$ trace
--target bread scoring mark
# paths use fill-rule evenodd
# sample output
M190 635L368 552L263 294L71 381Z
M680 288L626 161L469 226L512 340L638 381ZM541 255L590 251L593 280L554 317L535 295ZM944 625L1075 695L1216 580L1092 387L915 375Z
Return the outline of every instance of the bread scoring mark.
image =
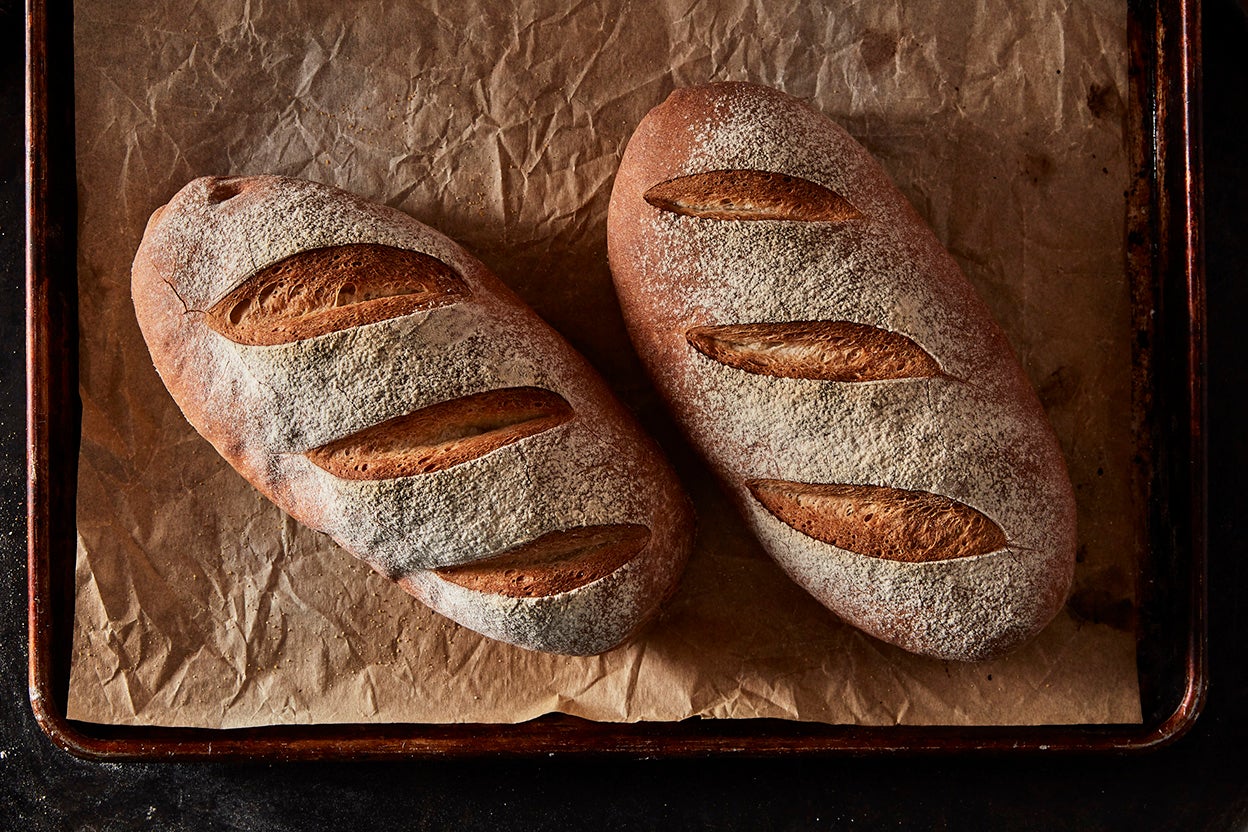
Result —
M250 180L244 177L221 177L219 178L211 178L204 180L205 200L207 204L214 205L227 201L247 190Z
M936 377L943 374L936 360L906 335L868 325L844 321L806 321L801 322L761 323L695 327L686 332L687 342L708 358L749 373L788 378L857 382Z
M352 244L304 250L259 270L212 307L205 316L209 327L238 344L266 346L288 343L459 302L470 294L465 282L452 267L427 254L380 244Z
M533 541L492 557L470 563L436 569L435 573L443 579L474 591L520 598L531 598L560 594L589 584L612 573L636 557L650 543L651 531L639 523L584 527L550 532Z
M753 496L775 517L803 534L845 550L871 557L915 563L938 561L982 555L1001 550L1008 544L1004 532L996 523L976 509L947 497L927 492L868 485L795 483L770 478L746 482Z
M411 413L392 418L309 451L305 455L314 464L336 477L348 480L382 480L431 473L456 466L569 421L574 414L571 405L555 392L535 387L516 387L492 390L439 403Z
M778 220L840 223L860 218L861 214L844 197L817 183L791 175L755 170L716 170L675 178L655 185L644 193L645 201L661 210L694 217L721 220Z

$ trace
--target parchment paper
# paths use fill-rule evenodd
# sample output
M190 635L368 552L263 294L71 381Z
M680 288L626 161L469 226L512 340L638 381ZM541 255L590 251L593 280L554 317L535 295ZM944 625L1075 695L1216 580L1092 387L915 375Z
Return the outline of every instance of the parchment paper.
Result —
M832 722L985 724L1131 722L1141 719L1135 664L1133 582L1144 529L1132 471L1130 309L1124 261L1126 11L1119 2L973 0L939 3L814 4L640 0L615 5L534 0L508 4L219 0L215 3L78 1L75 12L79 202L82 435L78 503L79 560L69 717L97 722L221 727L317 722L513 722L555 710L606 721L771 717ZM630 131L672 88L714 79L748 79L782 88L842 122L874 152L964 267L1001 322L1038 388L1067 452L1080 507L1080 563L1069 608L1033 643L1001 661L976 666L913 657L845 627L772 566L664 415L628 344L608 278L604 217L613 174ZM470 248L588 356L670 453L696 502L701 528L697 549L676 597L641 638L604 656L574 659L533 654L486 640L437 616L257 495L184 421L152 369L129 303L129 266L149 213L195 175L278 173L334 184L404 210Z

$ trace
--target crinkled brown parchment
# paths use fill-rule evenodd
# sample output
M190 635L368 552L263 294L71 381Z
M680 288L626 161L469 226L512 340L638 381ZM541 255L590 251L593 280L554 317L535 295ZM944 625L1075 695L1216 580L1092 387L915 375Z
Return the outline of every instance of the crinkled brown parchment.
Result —
M946 3L566 2L475 3L157 2L78 1L75 12L83 427L78 502L79 557L70 718L101 722L228 727L297 722L518 721L556 710L601 720L774 717L833 722L955 724L1132 722L1141 719L1132 627L1134 568L1143 532L1132 477L1130 309L1124 262L1126 11L1118 2L967 0ZM604 220L612 177L631 130L674 87L713 79L747 79L783 88L843 123L874 152L965 268L1016 346L1066 448L1081 510L1080 563L1071 605L1036 642L1003 661L968 666L913 657L842 626L771 565L667 420L629 347L608 277ZM334 184L401 209L467 245L581 349L666 445L695 498L701 522L700 542L677 596L643 638L604 656L577 659L531 654L484 639L439 617L259 497L184 421L152 369L129 303L129 265L150 212L194 176L275 172Z

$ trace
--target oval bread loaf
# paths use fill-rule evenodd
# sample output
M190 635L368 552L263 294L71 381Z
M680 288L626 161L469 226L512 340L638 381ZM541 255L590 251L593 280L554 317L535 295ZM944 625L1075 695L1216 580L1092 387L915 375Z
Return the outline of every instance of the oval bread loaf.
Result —
M609 258L630 336L677 419L731 491L764 546L791 577L847 622L907 650L948 659L977 660L998 655L1040 631L1062 607L1072 579L1075 549L1075 507L1062 455L1045 415L1006 339L955 263L870 155L841 128L792 97L755 84L721 83L676 91L642 121L628 144L613 188L608 221Z
M159 375L189 421L252 484L295 519L331 535L339 544L436 610L479 633L526 648L566 654L595 654L619 644L651 616L675 587L692 543L691 508L662 454L579 355L481 264L446 237L396 211L313 182L262 176L196 179L152 215L134 263L131 289L138 319Z

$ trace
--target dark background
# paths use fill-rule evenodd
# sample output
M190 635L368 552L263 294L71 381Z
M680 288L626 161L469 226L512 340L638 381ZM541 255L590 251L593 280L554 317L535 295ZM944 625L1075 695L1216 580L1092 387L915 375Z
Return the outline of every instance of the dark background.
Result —
M1242 422L1248 363L1239 318L1248 293L1248 167L1243 154L1248 133L1248 4L1210 0L1203 10L1205 233L1209 312L1209 490L1210 684L1206 709L1190 734L1162 751L1133 756L937 757L647 761L609 759L539 759L348 764L103 764L79 761L53 747L34 722L27 699L25 524L23 57L24 10L20 1L0 0L0 633L0 830L340 830L346 828L546 829L631 827L690 829L947 828L1248 830L1248 623L1243 596L1248 575L1243 542L1234 531L1245 526L1242 476L1248 461Z

